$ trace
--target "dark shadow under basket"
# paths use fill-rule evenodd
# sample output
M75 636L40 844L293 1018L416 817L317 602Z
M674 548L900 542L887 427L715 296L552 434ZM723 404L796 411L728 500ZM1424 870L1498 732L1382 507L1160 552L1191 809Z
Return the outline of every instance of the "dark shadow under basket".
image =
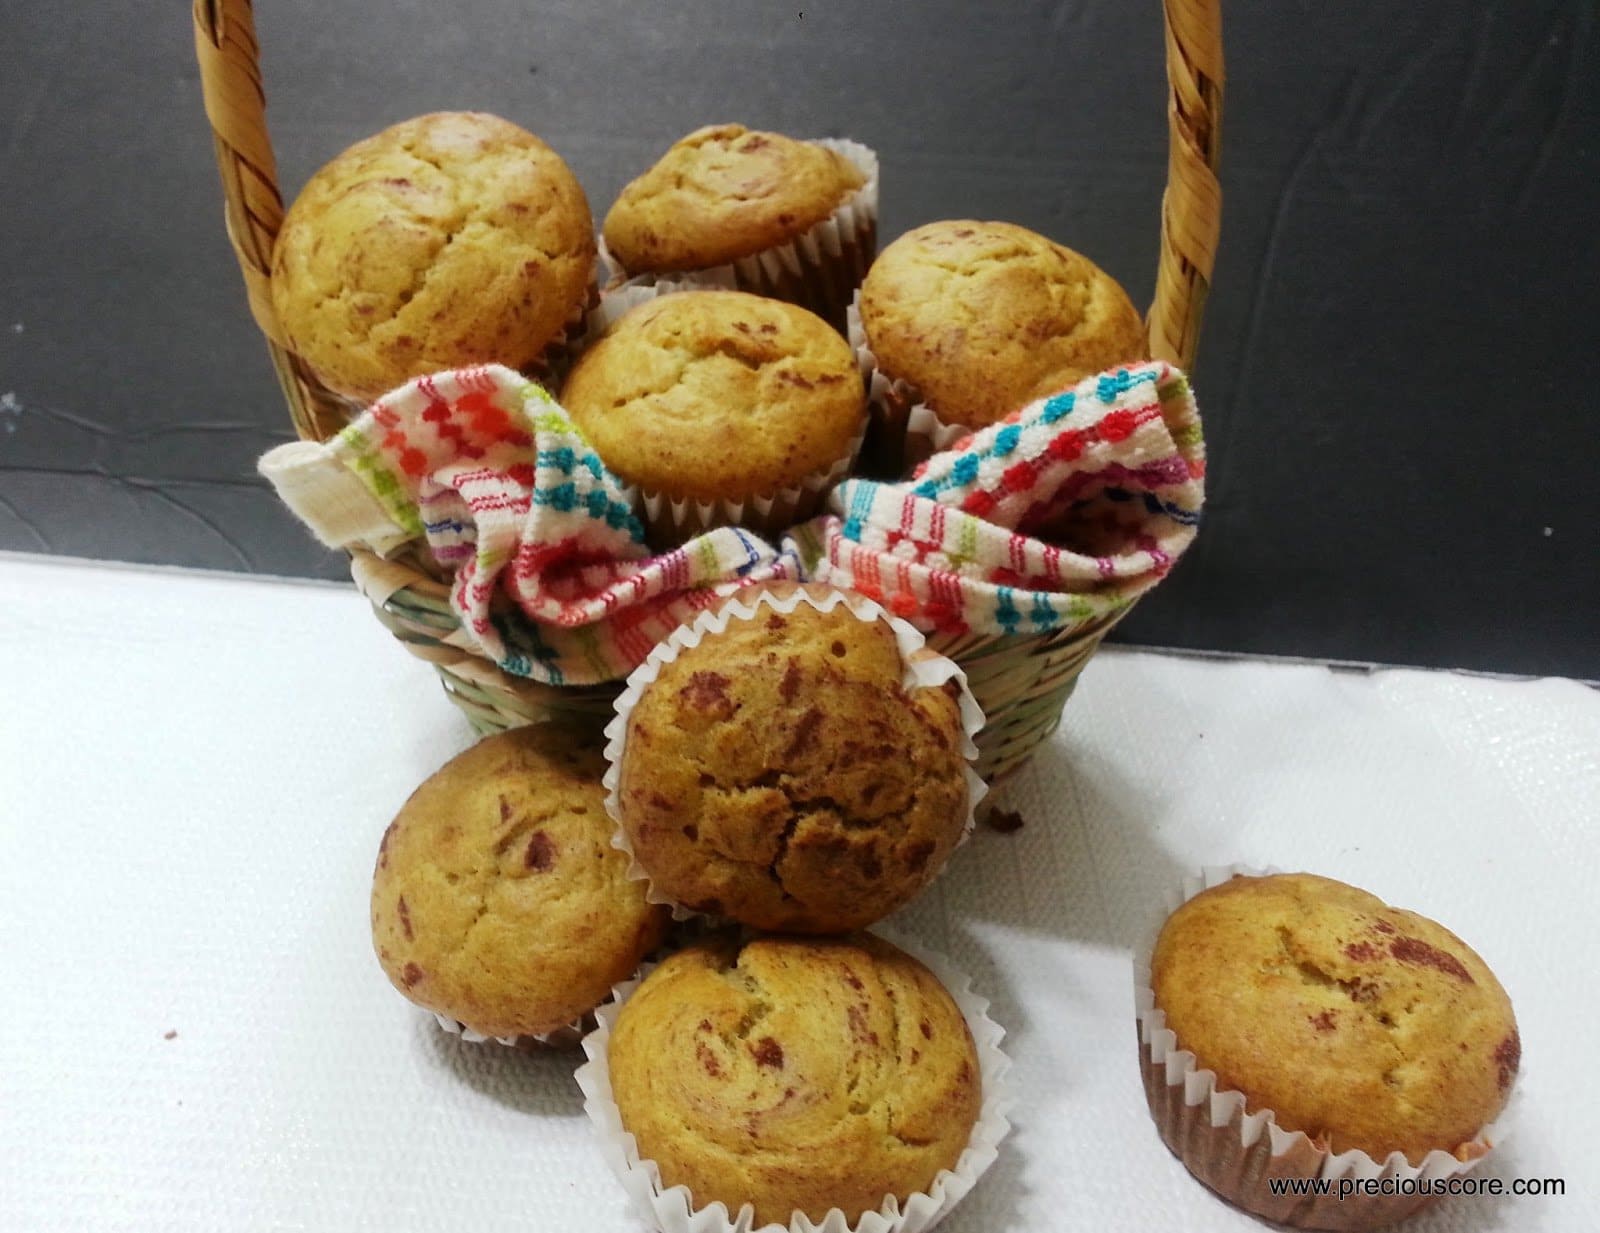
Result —
M325 441L345 425L349 404L325 388L289 346L275 316L270 293L271 254L284 214L266 116L251 0L195 0L194 26L202 86L224 190L228 233L242 272L253 316L264 334L297 432L304 440ZM1188 369L1192 365L1220 227L1220 191L1215 172L1219 148L1223 78L1220 0L1164 0L1170 158L1162 211L1156 291L1146 321L1150 355ZM352 574L382 621L413 654L435 665L447 692L478 731L485 733L552 718L578 722L604 721L622 684L557 688L510 676L469 649L442 583L406 557L387 561L360 552L352 555ZM1124 611L1093 626L1044 634L931 638L929 644L960 662L989 721L978 737L981 774L992 783L1018 767L1054 730L1083 666Z

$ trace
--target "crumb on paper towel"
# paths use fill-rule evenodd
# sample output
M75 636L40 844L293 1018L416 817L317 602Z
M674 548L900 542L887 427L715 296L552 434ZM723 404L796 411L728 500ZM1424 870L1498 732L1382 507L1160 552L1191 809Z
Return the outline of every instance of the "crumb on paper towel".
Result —
M178 1036L178 1032L174 1029L170 1029L164 1033L163 1039L170 1041L174 1039Z
M1025 823L1019 811L994 809L989 812L986 818L987 825L992 829L1000 833L1007 834L1014 833L1022 829Z

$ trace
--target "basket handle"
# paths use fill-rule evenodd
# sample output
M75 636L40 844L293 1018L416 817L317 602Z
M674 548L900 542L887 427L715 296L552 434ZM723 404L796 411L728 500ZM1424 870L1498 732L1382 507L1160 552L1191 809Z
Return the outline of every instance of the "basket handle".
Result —
M272 249L285 214L269 135L251 0L194 0L195 41L206 112L212 128L224 195L226 228L244 279L252 315L263 332L297 432L305 439L323 441L344 427L346 406L326 391L288 346L274 311L270 291ZM1151 355L1190 368L1195 355L1220 227L1220 190L1215 171L1219 152L1223 75L1220 0L1163 0L1169 85L1169 165L1162 207L1161 247L1154 300L1146 318Z
M1221 192L1216 170L1219 161L1224 77L1220 0L1164 0L1169 130L1168 182L1163 197L1160 253L1155 294L1146 322L1152 356L1190 369L1194 361L1220 233Z
M285 213L277 182L275 159L266 124L265 105L251 0L195 0L193 9L196 49L205 108L211 126L224 194L226 229L245 282L251 313L264 336L297 433L304 439L324 441L344 427L348 408L320 385L301 360L288 348L269 294L272 250Z

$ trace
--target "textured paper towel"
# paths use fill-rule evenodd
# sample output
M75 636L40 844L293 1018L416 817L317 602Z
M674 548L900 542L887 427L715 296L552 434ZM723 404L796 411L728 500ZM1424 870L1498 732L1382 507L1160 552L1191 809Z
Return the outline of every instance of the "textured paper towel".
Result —
M0 1229L639 1230L589 1139L570 1056L525 1054L448 1038L390 990L369 951L366 896L378 835L412 786L470 739L425 667L399 651L349 590L0 559L0 751ZM1483 1175L1565 1177L1566 1198L1449 1199L1405 1228L1416 1233L1592 1229L1600 1225L1600 1171L1585 1148L1600 1104L1600 1079L1564 1065L1570 1024L1591 1015L1600 803L1600 695L1567 682L1505 683L1418 672L1337 673L1314 667L1204 662L1107 650L1087 670L1060 734L1000 800L1026 820L1016 835L980 830L896 926L950 955L994 1001L1022 1095L1001 1158L941 1230L1184 1229L1255 1233L1265 1226L1213 1199L1165 1152L1144 1111L1134 1040L1127 952L1154 897L1197 864L1235 860L1317 869L1434 916L1463 935L1496 969L1514 998L1526 1050L1511 1138Z

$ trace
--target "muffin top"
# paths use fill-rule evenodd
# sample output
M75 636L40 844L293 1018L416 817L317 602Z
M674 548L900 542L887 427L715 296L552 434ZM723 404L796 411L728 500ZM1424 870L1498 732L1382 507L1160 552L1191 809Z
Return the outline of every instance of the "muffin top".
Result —
M1434 1148L1452 1152L1472 1139L1502 1109L1519 1065L1520 1045L1510 1001L1491 971L1465 943L1438 924L1342 883L1306 873L1234 878L1190 899L1171 916L1161 931L1152 960L1152 989L1180 1048L1194 1052L1199 1066L1216 1072L1218 1089L1241 1090L1251 1111L1270 1107L1284 1130L1304 1132L1336 1153L1357 1148L1380 1160L1397 1150L1415 1164Z
M826 613L804 602L785 614L766 604L680 652L642 691L629 715L616 790L621 826L657 891L688 907L764 929L832 934L866 926L910 900L938 871L962 836L969 810L958 685L906 687L906 667L893 631L884 620L861 619L842 603Z
M479 113L436 113L403 122L349 148L313 175L287 214L273 253L272 302L290 343L330 387L352 398L373 399L416 375L475 363L498 362L520 368L531 364L587 300L596 262L592 222L584 192L562 159L541 140L507 121Z
M756 1224L787 1223L795 1209L819 1223L830 1208L839 1207L852 1223L891 1193L901 1198L926 1190L940 1170L955 1167L982 1107L981 1077L974 1043L958 1006L933 974L904 952L870 935L834 940L767 938L744 943L718 938L675 954L652 972L620 1010L607 1051L611 1085L624 1127L635 1135L641 1157L658 1162L664 1186L687 1185L697 1208L721 1200L733 1214L746 1202L754 1203Z
M737 291L701 290L665 294L632 308L578 359L561 392L561 403L611 470L647 491L700 501L737 500L775 493L831 466L847 454L865 422L865 390L848 344L818 316L797 306Z
M1007 223L962 220L931 223L908 232L886 248L869 269L860 293L862 329L884 375L909 383L944 422L978 428L993 424L1037 398L1054 393L1104 369L1143 358L1146 352L1144 325L1122 287L1087 258L1032 231Z
M603 233L608 250L631 274L685 271L726 264L793 240L827 217L866 182L862 172L843 156L823 146L767 132L753 132L736 123L703 127L677 141L655 165L625 187L605 219Z
M613 829L604 810L602 747L593 737L553 725L539 725L488 737L446 764L413 793L385 833L374 873L371 908L374 945L385 972L406 998L491 1037L549 1033L589 1012L659 944L669 921L664 909L645 903L643 883L627 879L627 857L609 844Z

